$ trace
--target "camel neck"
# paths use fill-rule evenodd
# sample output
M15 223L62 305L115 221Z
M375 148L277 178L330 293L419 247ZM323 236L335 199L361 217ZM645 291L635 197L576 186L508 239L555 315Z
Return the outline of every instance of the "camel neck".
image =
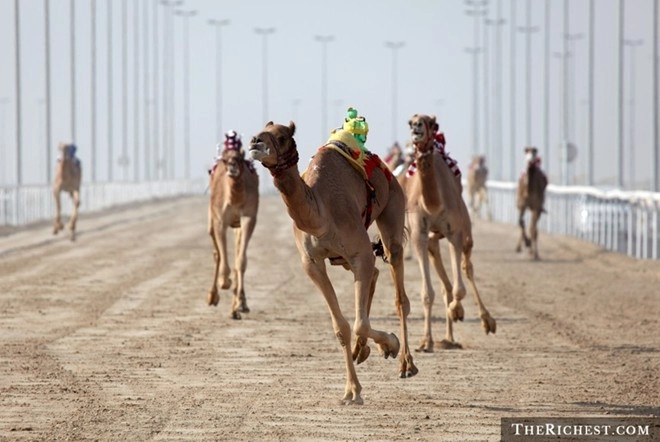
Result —
M323 222L316 199L311 189L304 181L300 175L297 167L292 167L282 172L279 176L274 177L274 185L278 190L286 206L289 214L298 229L315 236L321 236L323 233Z

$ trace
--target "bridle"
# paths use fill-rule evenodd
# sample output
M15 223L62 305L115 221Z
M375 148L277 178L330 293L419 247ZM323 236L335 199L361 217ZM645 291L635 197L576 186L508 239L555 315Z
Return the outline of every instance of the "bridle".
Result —
M283 154L281 154L278 139L270 132L264 131L259 134L257 138L263 138L264 134L268 136L273 147L276 153L277 163L272 166L264 165L270 172L273 177L276 178L282 175L284 171L296 165L299 160L299 155L295 144L295 140L292 138L293 147Z

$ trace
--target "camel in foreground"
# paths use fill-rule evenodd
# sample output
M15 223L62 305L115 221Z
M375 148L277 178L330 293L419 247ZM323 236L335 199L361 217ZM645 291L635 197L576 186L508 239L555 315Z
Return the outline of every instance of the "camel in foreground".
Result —
M486 184L488 177L488 169L485 162L486 160L484 155L474 155L468 167L467 177L468 197L468 202L471 213L480 218L481 214L482 205L484 205L486 210L486 215L488 220L492 219L488 200L488 196Z
M537 225L541 215L544 211L545 190L548 183L547 177L540 167L541 160L538 156L538 151L536 147L525 147L526 168L518 179L517 196L517 207L519 211L519 224L521 231L521 235L516 248L516 252L521 252L523 242L529 250L530 256L535 260L539 260L538 247L538 234ZM524 216L527 209L531 211L531 218L528 236L525 230L525 225Z
M61 207L60 192L68 192L71 196L73 203L72 213L68 225L70 232L70 238L73 242L76 237L75 229L78 216L78 211L80 203L81 167L80 161L76 156L76 146L73 144L60 143L58 147L60 154L57 161L52 189L53 195L55 201L56 211L52 234L56 234L64 228L61 219Z
M268 122L263 130L252 139L250 149L251 157L259 161L269 170L293 221L293 232L304 270L323 295L330 310L334 333L343 349L347 378L342 404L362 404L361 389L354 362L361 363L370 355L367 338L373 339L384 357L395 357L401 347L396 335L371 328L369 314L378 275L371 243L367 230L372 221L376 222L382 242L384 256L389 264L395 290L395 305L400 323L402 353L400 360L400 377L409 377L418 373L408 346L406 319L411 308L404 287L403 248L405 197L398 183L378 157L363 149L352 133L342 129L334 131L328 143L315 153L302 177L297 166L299 157L294 137L295 125L292 121L288 126ZM351 352L351 327L343 315L334 289L326 270L326 258L331 264L340 265L353 272L355 284L355 320L353 328L356 340ZM362 167L352 162L350 158L364 161Z
M431 328L432 322L432 309L435 297L429 269L429 257L443 284L446 313L446 338L442 342L443 348L461 348L454 340L452 323L464 319L464 310L461 304L466 292L459 267L462 257L462 269L468 280L480 312L482 326L486 334L496 332L496 323L482 302L475 283L471 254L473 243L470 220L467 208L463 200L460 178L451 167L455 162L445 153L443 145L436 138L438 127L434 116L415 114L409 122L413 144L416 152L415 169L399 179L407 196L411 239L417 255L422 277L421 297L424 309L424 334L418 351L432 352L434 348ZM441 260L439 240L443 238L447 238L449 245L452 269L452 281L450 282Z
M256 224L259 200L259 183L258 176L251 162L245 159L240 137L235 131L229 131L225 136L225 144L218 146L218 155L215 166L210 170L210 198L208 212L208 231L213 243L215 268L213 282L208 294L208 304L216 306L219 301L218 286L223 289L229 289L232 283L228 261L226 232L230 228L234 229L235 243L235 259L233 278L235 283L230 315L233 319L241 319L240 312L249 312L244 291L244 276L247 265L247 247Z

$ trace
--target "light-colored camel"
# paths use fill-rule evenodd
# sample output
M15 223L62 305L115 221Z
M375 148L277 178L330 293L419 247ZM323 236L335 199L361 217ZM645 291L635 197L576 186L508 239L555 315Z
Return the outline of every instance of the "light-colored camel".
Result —
M218 285L222 289L229 289L232 284L228 259L226 236L229 228L234 229L235 245L235 259L233 272L234 290L230 313L230 318L241 319L240 312L249 312L246 300L244 285L244 276L247 265L247 247L256 225L259 201L259 183L258 176L251 163L244 158L245 153L235 132L231 131L226 135L225 148L220 153L215 166L210 172L210 197L208 213L208 231L213 243L215 268L213 282L208 294L208 305L217 305L219 301Z
M523 242L529 250L530 256L535 260L539 260L538 247L538 234L537 225L541 215L544 211L545 190L548 183L547 177L540 167L540 158L536 147L526 147L525 152L526 164L525 169L519 177L517 191L517 207L519 211L519 223L521 234L516 248L516 252L521 252ZM525 230L525 224L524 217L526 209L530 209L531 217L528 236Z
M488 169L486 165L486 160L484 155L474 155L468 167L467 175L468 203L471 213L477 217L481 217L482 206L485 206L487 220L493 219L492 218L488 201L488 196L486 184L488 177Z
M411 239L417 255L422 277L421 297L424 309L424 332L419 351L430 352L434 351L434 342L432 336L432 309L435 297L435 292L432 286L429 266L431 261L443 284L446 313L446 336L442 343L443 348L461 348L454 340L452 323L464 319L464 310L461 304L466 292L459 266L461 262L463 272L467 278L479 309L482 326L486 334L496 332L496 323L482 302L475 283L471 254L473 243L470 220L467 208L463 200L460 180L450 168L447 157L436 139L438 128L435 117L415 114L409 122L412 141L416 151L415 172L399 179L407 196ZM441 260L439 241L442 237L448 239L452 269L451 283Z
M75 232L80 202L81 166L80 161L76 156L76 148L74 144L60 143L58 147L60 153L57 161L52 188L53 196L55 201L56 211L52 234L56 234L64 228L61 218L61 207L60 192L68 192L72 199L73 204L72 213L68 225L70 232L70 238L73 242L77 236Z
M331 142L338 146L351 146L356 140L349 131L336 130L328 144L316 152L302 177L297 166L299 157L294 137L295 125L292 121L288 126L268 122L263 130L251 140L250 155L262 163L270 172L292 219L295 241L301 257L303 269L322 293L330 310L334 333L343 349L347 378L342 404L362 404L361 387L356 373L354 361L361 364L369 355L368 338L373 339L384 357L395 357L402 346L399 377L409 377L418 373L408 346L406 318L411 308L404 287L403 243L405 207L405 195L386 167L375 167L369 180L336 149L329 147ZM395 305L400 322L401 344L395 335L371 328L369 313L378 275L367 226L372 220L376 222L395 288ZM351 327L343 315L334 289L326 270L326 258L333 264L340 264L354 273L355 303L355 320L353 328L356 340L351 352Z

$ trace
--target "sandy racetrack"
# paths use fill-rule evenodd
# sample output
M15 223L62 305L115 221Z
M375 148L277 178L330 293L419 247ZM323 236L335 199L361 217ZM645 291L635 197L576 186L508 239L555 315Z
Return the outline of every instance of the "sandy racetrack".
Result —
M318 440L326 441L499 440L501 416L660 416L660 262L642 261L602 251L593 245L570 239L540 234L541 263L513 253L518 233L514 226L476 221L473 261L482 299L498 323L497 335L483 335L470 292L465 300L466 320L455 327L455 336L465 349L413 355L420 374L410 379L398 379L398 361L381 359L375 351L358 369L365 404L360 407L339 405L345 381L342 357L323 298L302 271L291 231L291 222L278 195L263 196L257 226L248 251L246 293L251 312L238 321L229 319L229 293L223 290L219 307L206 306L206 294L212 279L211 241L206 233L206 196L163 201L95 215L80 215L77 242L71 243L64 234L53 238L47 224L21 230L0 238L0 440L227 440L231 441ZM372 326L399 334L389 273L381 260L381 274L372 311ZM419 269L415 261L406 261L406 288L412 304L409 329L412 345L418 345L422 330ZM353 293L351 273L332 267L331 275L347 318L353 321ZM433 333L437 342L444 336L444 310L438 284Z

